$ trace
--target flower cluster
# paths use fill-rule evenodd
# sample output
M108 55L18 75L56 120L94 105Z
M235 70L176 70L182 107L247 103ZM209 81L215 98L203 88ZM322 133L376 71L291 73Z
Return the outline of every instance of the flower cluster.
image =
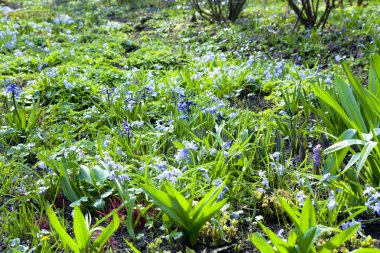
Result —
M228 192L229 190L229 188L225 185L221 193L219 194L218 199L219 200L225 199L224 198L224 194ZM218 187L224 182L221 179L217 179L214 184L214 185Z
M307 196L305 195L303 190L302 190L298 192L296 196L297 201L299 202L299 206L303 207L301 206L303 206L305 201L307 198Z
M364 199L366 199L365 205L367 206L369 211L378 215L380 215L380 192L375 190L373 187L368 187L364 190L363 195Z
M5 93L8 94L12 94L16 96L16 97L20 95L21 91L21 89L17 86L18 85L9 81L6 81L5 86Z
M191 110L191 106L195 106L198 104L187 99L185 99L178 102L178 109L181 113L186 114L190 114Z
M342 230L345 230L350 227L354 226L358 224L362 224L361 223L359 218L359 221L354 221L356 220L351 221L347 221L347 222L342 224L341 226ZM360 232L361 228L360 226L359 230Z
M181 171L178 169L175 168L171 170L166 170L160 174L157 178L161 180L163 180L165 179L169 181L174 185L178 180L178 178L182 176L182 171Z
M191 162L191 150L195 151L199 148L198 147L194 142L188 142L184 145L186 146L182 149L178 149L178 150L174 157L176 157L174 158L180 162L186 160L189 162Z
M259 176L262 180L261 184L265 187L265 189L269 190L270 189L269 182L266 176L266 174L263 170L259 170L258 174Z
M335 194L331 189L330 194L330 196L329 201L327 205L327 207L329 210L333 210L336 206Z
M322 154L322 148L320 144L316 145L313 149L313 158L314 164L318 167L322 166L321 165L322 157L321 152Z
M274 63L274 66L270 67L267 68L264 73L266 77L266 79L281 78L283 77L287 68L285 64L285 62L281 61Z
M108 179L112 181L116 179L116 176L122 183L126 180L130 180L130 177L126 174L126 170L124 166L120 164L118 164L107 154L109 153L104 152L104 162L105 166L109 171ZM100 162L101 160L100 156L96 156L95 158Z

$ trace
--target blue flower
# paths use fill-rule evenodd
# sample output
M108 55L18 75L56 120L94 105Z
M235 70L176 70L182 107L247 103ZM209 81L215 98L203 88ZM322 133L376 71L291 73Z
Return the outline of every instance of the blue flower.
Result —
M229 188L225 185L222 191L218 196L218 200L220 200L224 199L224 194L229 191ZM218 187L224 182L220 179L219 179L215 181L214 185Z
M57 76L58 76L58 74L56 68L51 68L49 69L44 73L49 77L54 78Z
M232 140L228 142L225 142L220 146L224 149L229 150L231 146L231 145L233 142L233 140Z
M166 169L168 164L167 163L166 161L162 161L157 164L155 164L155 167L159 169L160 170L165 170Z
M113 171L111 171L109 175L109 180L111 180L111 181L115 179L116 177L116 173Z
M179 149L175 155L176 156L174 156L176 160L180 160L181 161L186 159L190 161L191 161L191 157L189 148L185 148L183 149Z
M327 173L323 175L322 181L325 181L330 178L331 174L329 173Z
M205 181L210 181L211 180L208 174L208 171L204 168L202 167L198 169L201 173L202 171L202 176L207 180Z
M16 97L20 95L21 91L21 90L17 85L17 84L7 81L5 85L5 93L10 94L14 94Z
M68 80L64 80L63 82L65 86L66 89L70 89L74 87Z
M122 183L126 180L130 180L130 177L126 174L121 174L123 175L119 175L118 178Z
M336 206L336 204L335 197L331 197L327 206L329 210L333 210Z
M197 104L191 101L186 99L187 100L182 100L178 102L178 109L181 113L190 114L191 110L190 107L192 106L196 106Z
M269 182L267 178L263 178L262 183L260 183L264 186L265 186L266 189L270 189Z
M131 130L130 126L127 121L123 121L122 124L124 130L124 134L128 137L131 138L133 137L132 128Z
M304 193L304 191L299 191L297 195L296 194L296 199L297 199L299 203L300 201L300 206L304 206L303 205L307 197Z
M161 180L163 180L165 179L171 182L171 184L175 184L178 180L178 178L182 176L182 172L178 169L174 169L172 170L166 170L157 177L158 178Z

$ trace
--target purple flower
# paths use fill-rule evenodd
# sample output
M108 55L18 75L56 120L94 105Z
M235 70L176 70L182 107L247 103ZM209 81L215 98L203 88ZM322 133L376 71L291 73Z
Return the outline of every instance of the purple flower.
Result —
M186 99L187 100L182 100L178 102L178 110L182 113L189 114L191 111L190 107L192 106L196 106L197 104L191 101Z
M174 170L166 170L157 177L158 179L163 180L165 179L171 182L171 184L175 184L178 180L178 178L182 176L182 172L181 171L177 169L172 169Z
M181 160L179 161L186 160L191 161L191 156L189 148L185 148L183 149L179 149L175 155L176 156L174 156L176 160Z
M220 146L224 149L229 150L233 141L234 140L232 140L228 142L225 142Z
M323 175L322 181L325 181L330 178L331 174L330 173L326 173L325 175L324 173L324 177Z
M132 138L133 136L132 130L131 130L130 126L127 121L123 121L122 124L124 130L124 134L125 133L127 137Z
M208 171L204 168L202 167L198 169L201 173L202 171L202 176L207 180L205 181L210 181L211 180L208 174Z
M285 234L286 236L286 231L284 229L280 229L278 233L277 234L278 237L283 238L284 238Z
M262 183L261 183L266 189L270 189L269 182L267 178L263 178Z
M123 175L119 175L118 178L122 183L126 180L130 180L130 177L126 174L121 174Z
M336 206L336 203L334 195L333 197L331 197L327 206L329 210L333 210Z
M113 171L111 171L109 175L109 180L111 180L111 181L115 179L116 177L116 173Z
M110 143L110 140L106 139L103 143L103 145L105 148L109 148L108 147Z
M217 153L217 150L213 148L211 148L210 151L210 156L214 157L213 156Z
M360 224L360 222L358 221L353 220L353 221L350 222L350 221L347 222L342 224L341 226L342 230L346 230L346 229L355 225ZM359 231L361 228L360 226Z
M224 194L229 191L229 188L225 185L221 193L219 194L218 199L219 200L225 199L224 198ZM220 179L219 179L215 181L214 185L218 187L224 182Z
M18 85L9 81L7 81L5 85L5 93L10 94L14 94L16 97L20 95L21 91L21 89L17 86Z
M335 61L338 65L341 61L341 57L338 55L337 54L334 58Z
M64 80L63 82L65 86L66 89L70 89L74 87L68 80Z
M49 77L54 78L57 76L58 76L58 74L56 68L51 68L49 69L44 73Z
M162 161L160 162L156 164L155 163L155 167L159 169L159 170L163 170L162 171L166 169L168 164L167 163L166 161Z
M300 201L300 204L302 207L307 197L304 193L304 191L299 191L297 195L296 194L296 199L297 199L299 203Z
M313 159L316 166L319 167L321 166L322 156L321 157L322 148L320 144L316 145L313 149Z

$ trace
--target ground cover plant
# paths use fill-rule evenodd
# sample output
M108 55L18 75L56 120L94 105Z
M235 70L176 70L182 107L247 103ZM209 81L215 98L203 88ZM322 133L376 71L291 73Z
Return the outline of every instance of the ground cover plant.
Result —
M0 178L0 252L379 252L380 182L379 122L380 78L380 10L377 1L352 3L348 1L335 2L319 26L319 20L325 8L324 1L294 1L314 24L305 23L295 14L289 1L108 1L91 0L83 1L24 1L0 1Z

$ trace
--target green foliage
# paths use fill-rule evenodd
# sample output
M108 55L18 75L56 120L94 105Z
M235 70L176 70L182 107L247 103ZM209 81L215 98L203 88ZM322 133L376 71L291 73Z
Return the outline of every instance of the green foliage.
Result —
M328 128L329 132L338 135L348 128L353 128L361 135L380 127L380 101L379 97L380 91L380 56L376 54L371 57L371 64L369 72L368 88L365 87L355 78L345 62L341 63L349 81L349 85L340 77L336 74L335 85L331 87L313 85L312 88L319 100L321 107L316 112L324 121Z
M218 186L213 188L192 208L193 201L192 197L188 200L169 183L171 182L166 182L164 185L165 192L158 190L154 187L149 185L142 185L143 190L150 196L156 205L166 213L173 221L184 229L185 233L188 238L191 245L195 244L201 227L216 213L226 204L227 199L214 203L217 198L224 188L225 182Z
M260 226L268 237L273 246L268 243L259 233L251 234L250 236L250 240L261 252L278 253L307 253L311 252L326 253L331 252L350 238L359 228L360 224L351 227L343 231L316 224L316 214L310 198L307 198L301 213L293 209L281 196L280 201L282 206L294 225L294 229L290 231L288 239L285 241L279 237L272 231L259 222ZM317 251L316 250L314 244L319 237L326 232L340 232L332 238Z
M57 232L61 239L63 243L69 247L74 253L97 252L104 252L104 246L105 244L116 230L118 229L120 222L119 218L116 212L113 213L113 218L110 224L106 228L100 227L90 227L90 223L89 219L86 219L78 206L74 206L74 221L73 225L75 240L71 238L59 221L53 209L49 206L47 206L47 213L49 220L51 224ZM102 231L98 237L91 243L92 234L98 230Z
M9 126L14 128L18 130L22 130L28 132L37 124L40 115L42 111L39 107L39 100L36 102L34 101L31 107L27 108L22 106L16 101L14 92L13 94L12 92L12 102L13 106L11 111L6 114L5 113L5 118Z
M313 89L315 93L320 100L321 108L317 110L318 115L324 119L331 132L336 133L348 128L353 128L343 132L333 145L328 148L323 153L330 154L325 171L335 174L339 169L348 152L352 154L351 158L342 171L344 173L356 165L355 172L357 176L361 176L365 181L377 186L380 181L380 152L378 146L378 141L380 134L380 111L378 94L380 94L380 87L379 83L380 71L380 55L373 55L371 59L371 63L368 88L363 87L359 82L352 74L344 62L343 67L351 85L346 84L341 78L337 76L335 81L336 89L326 91L321 87L314 85ZM359 147L359 153L350 147Z

